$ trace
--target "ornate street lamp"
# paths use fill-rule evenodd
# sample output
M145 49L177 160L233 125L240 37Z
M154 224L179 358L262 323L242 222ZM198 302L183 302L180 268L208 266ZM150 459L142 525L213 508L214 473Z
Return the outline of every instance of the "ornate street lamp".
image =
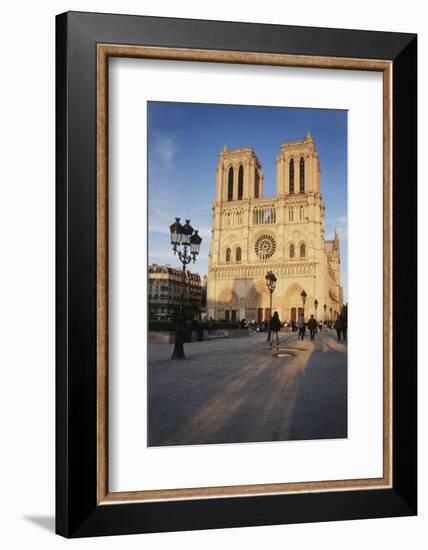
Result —
M268 290L269 290L270 296L270 308L269 312L270 320L272 317L272 296L276 286L277 279L275 275L272 271L270 271L266 274L265 278ZM271 331L270 322L269 324L269 328L267 340L269 342L271 338Z
M198 255L202 239L198 233L198 230L194 230L190 224L190 220L186 219L184 225L181 225L180 218L175 218L176 221L170 226L171 245L175 256L178 252L178 256L182 264L182 272L183 280L181 301L180 314L176 329L176 335L174 349L171 358L176 359L185 359L184 348L183 344L184 340L185 320L184 313L185 293L186 285L186 267L191 261L195 262Z
M171 244L173 248L174 254L177 252L178 247L180 244L182 239L183 227L180 223L180 218L175 218L176 221L170 227Z
M301 295L300 293L301 297L303 306L303 318L305 314L304 313L305 306L307 295L305 291L306 290L302 290Z
M315 319L317 319L317 315L318 301L316 298L314 302L315 310Z
M193 234L190 238L190 254L192 255L193 261L194 262L196 261L196 257L199 253L200 245L201 245L202 239L198 233L198 230L195 230Z

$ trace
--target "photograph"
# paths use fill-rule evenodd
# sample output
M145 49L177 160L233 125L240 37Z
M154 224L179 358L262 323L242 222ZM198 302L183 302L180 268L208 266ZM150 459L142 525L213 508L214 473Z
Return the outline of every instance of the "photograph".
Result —
M1 345L2 488L0 546L6 550L63 550L75 540L75 550L142 550L205 550L289 548L421 550L428 531L428 477L419 471L425 463L428 378L424 320L428 293L424 291L428 194L425 190L423 127L428 127L428 109L420 109L428 65L428 21L421 3L315 1L296 4L243 1L51 2L4 2L1 37L4 41L2 100L2 194Z
M348 438L348 383L347 184L348 110L339 109L147 101L148 261L148 361L147 365L148 447L214 444L226 444Z

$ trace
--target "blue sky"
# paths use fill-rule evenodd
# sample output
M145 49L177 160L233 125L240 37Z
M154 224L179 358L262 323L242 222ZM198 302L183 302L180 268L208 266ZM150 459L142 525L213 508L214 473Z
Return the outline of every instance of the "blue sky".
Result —
M190 219L193 227L199 229L203 240L198 261L189 268L203 275L207 273L207 262L210 245L211 206L215 196L215 179L218 156L225 143L229 148L252 147L261 162L265 177L265 197L274 196L276 189L276 158L281 142L294 139L301 139L310 131L317 145L321 167L321 191L326 207L325 233L327 239L332 238L335 228L339 231L341 251L341 276L345 299L347 291L347 111L338 110L179 103L148 102L148 173L149 195L149 263L180 264L172 254L169 239L169 226L176 216Z

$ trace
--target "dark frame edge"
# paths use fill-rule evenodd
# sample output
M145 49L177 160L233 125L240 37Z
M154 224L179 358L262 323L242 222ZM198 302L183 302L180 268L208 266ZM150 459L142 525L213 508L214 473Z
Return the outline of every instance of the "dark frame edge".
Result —
M370 489L366 490L334 491L329 493L329 505L325 506L325 492L228 498L140 503L106 504L96 507L93 511L69 537L74 538L186 531L276 525L387 518L413 516L414 512L394 489Z
M55 174L56 178L55 191L56 215L55 221L56 227L56 308L55 312L56 340L56 348L55 352L56 360L55 380L56 396L55 402L56 418L55 428L56 448L56 457L55 478L56 482L55 501L55 533L65 536L69 536L68 477L68 386L67 380L68 364L67 358L68 324L68 309L67 274L68 265L67 202L67 153L68 137L67 66L67 13L56 15L55 24L55 40L56 46L55 69L56 94L55 107L55 124L56 134L55 141L56 155Z
M393 61L393 166L392 170L393 186L392 206L393 212L393 383L393 487L413 511L413 515L417 515L417 331L413 329L417 324L417 300L408 300L408 295L403 289L417 289L417 90L417 35L413 34L411 40ZM412 235L412 239L406 238L406 234ZM406 323L400 322L406 318Z

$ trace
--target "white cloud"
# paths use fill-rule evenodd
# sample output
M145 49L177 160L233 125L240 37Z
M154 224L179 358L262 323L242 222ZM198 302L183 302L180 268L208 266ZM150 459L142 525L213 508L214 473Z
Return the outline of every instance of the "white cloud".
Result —
M345 215L343 216L339 216L341 217L336 218L337 223L343 224L346 225L347 223L347 216Z
M340 225L338 226L342 225L347 226L347 216L345 215L343 215L341 216L335 218L327 219L326 220L325 224L331 226Z
M158 224L154 223L156 224L151 223L149 229L150 232L155 233L167 235L169 235L169 225L165 224L165 225Z
M155 138L155 153L157 160L166 166L171 166L174 160L176 152L177 147L175 141L173 137L160 133L158 133Z

